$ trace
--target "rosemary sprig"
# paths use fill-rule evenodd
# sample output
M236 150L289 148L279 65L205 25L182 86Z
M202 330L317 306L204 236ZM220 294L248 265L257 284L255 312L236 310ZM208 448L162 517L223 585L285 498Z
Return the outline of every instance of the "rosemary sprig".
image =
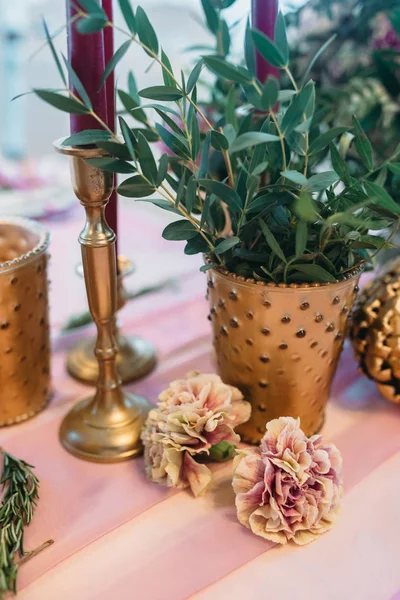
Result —
M17 577L19 565L53 543L52 539L31 552L24 552L24 540L25 526L30 525L38 499L39 480L32 471L33 467L24 461L16 458L10 454L0 449L3 455L3 470L0 482L1 489L3 496L0 508L0 600L4 599L7 592L17 593Z

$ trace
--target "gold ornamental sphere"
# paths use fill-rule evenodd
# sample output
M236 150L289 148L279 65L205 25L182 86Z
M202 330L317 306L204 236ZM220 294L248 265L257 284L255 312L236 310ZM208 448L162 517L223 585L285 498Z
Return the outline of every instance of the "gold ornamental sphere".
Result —
M361 369L369 378L373 380L384 397L392 402L400 404L400 258L387 265L379 275L365 286L355 306L350 331L350 338Z

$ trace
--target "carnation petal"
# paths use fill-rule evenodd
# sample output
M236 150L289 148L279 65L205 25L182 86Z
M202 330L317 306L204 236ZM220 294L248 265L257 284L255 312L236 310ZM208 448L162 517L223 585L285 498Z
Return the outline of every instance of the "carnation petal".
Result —
M195 497L198 496L204 492L210 483L212 475L210 469L206 465L198 463L190 456L188 452L185 452L183 462L183 478L186 479Z

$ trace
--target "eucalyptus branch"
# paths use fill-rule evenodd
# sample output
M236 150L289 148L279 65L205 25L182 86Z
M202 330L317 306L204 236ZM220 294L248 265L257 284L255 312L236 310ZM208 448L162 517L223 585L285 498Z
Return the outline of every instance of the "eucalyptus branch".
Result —
M4 599L7 592L16 593L18 569L23 562L34 556L53 542L50 540L35 550L27 553L24 550L24 539L25 527L29 525L32 519L39 495L38 496L39 481L32 469L33 467L24 461L20 460L0 449L3 456L3 469L0 484L4 493L0 507L0 600ZM22 560L17 561L18 557Z
M362 265L372 261L383 248L388 246L391 240L397 232L399 228L400 224L400 219L398 219L391 232L389 236L385 240L379 248L377 248L373 254L366 258L361 260L357 263L351 267L342 270L341 273L346 273L362 266Z
M194 217L180 204L176 205L176 200L168 189L163 183L157 188L155 189L158 193L181 213L195 228L207 243L212 253L215 251L215 247L209 239L202 229L199 221ZM145 182L151 186L153 185L149 179L142 173L138 173ZM220 263L221 263L220 257L217 257Z
M280 143L282 155L282 166L284 171L286 171L287 167L286 154L284 140L284 136L281 129L273 109L267 111L276 128ZM252 80L252 84L260 97L262 95L262 91L258 84L256 80Z
M332 201L327 203L327 207L331 205L331 203L335 202L337 207L337 201L343 197L349 191L354 188L358 185L362 184L365 180L379 171L391 162L396 155L392 155L392 156L382 162L379 166L369 170L364 174L359 177L348 186L345 187Z
M308 153L309 151L309 132L305 132L305 149L304 164L303 173L305 177L307 176L309 157ZM297 95L300 91L295 80L295 79L288 66L287 65L284 69L292 84ZM307 115L303 114L303 121L306 121L306 116Z

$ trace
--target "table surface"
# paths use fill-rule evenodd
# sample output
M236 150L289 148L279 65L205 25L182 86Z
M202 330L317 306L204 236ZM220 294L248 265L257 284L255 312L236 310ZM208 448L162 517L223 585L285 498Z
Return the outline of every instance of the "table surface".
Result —
M69 315L86 309L83 283L74 273L74 266L79 260L79 246L75 240L84 220L78 208L66 218L47 221L53 235L51 271L51 300L54 397L47 410L29 422L0 431L3 447L34 464L41 481L41 500L33 522L27 532L26 545L29 549L52 537L56 543L20 569L20 600L65 600L72 597L81 600L131 599L146 600L183 600L189 598L206 600L251 598L255 600L301 598L322 599L392 600L400 591L400 571L397 560L400 529L398 506L400 491L400 410L381 399L372 383L358 375L350 348L346 345L330 398L323 435L341 448L345 467L345 492L341 516L332 531L306 547L272 545L253 535L236 521L231 483L231 464L217 465L213 485L203 498L194 499L189 492L168 490L145 480L142 459L116 465L89 464L69 456L58 443L57 434L61 418L76 401L88 394L88 388L71 380L64 371L66 350L79 338L92 332L91 328L63 335L59 330ZM204 276L198 272L200 257L184 257L180 243L165 242L160 237L164 216L124 203L121 208L121 251L136 261L138 270L125 286L133 290L173 276L179 281L173 288L135 301L123 309L121 316L124 332L142 334L156 343L160 365L151 376L127 389L136 390L153 402L166 383L194 368L206 371L214 370L204 290Z

